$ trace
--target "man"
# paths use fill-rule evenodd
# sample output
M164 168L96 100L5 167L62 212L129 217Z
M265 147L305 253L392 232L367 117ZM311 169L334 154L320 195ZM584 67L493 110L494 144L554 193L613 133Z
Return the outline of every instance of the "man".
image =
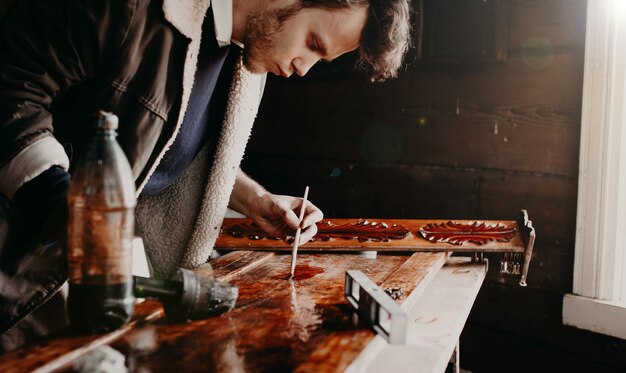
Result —
M51 328L32 312L54 296L66 278L64 245L53 245L65 231L65 199L76 156L83 153L90 134L91 116L98 108L114 112L120 119L118 139L130 163L138 189L137 230L146 242L147 253L158 275L165 275L175 266L195 267L207 262L227 207L254 219L266 232L283 238L302 226L301 244L309 240L317 232L315 223L323 218L321 210L309 203L302 223L295 214L302 199L271 194L238 169L259 104L267 72L286 77L296 74L303 77L318 60L330 60L358 48L359 61L374 82L395 76L409 43L409 0L212 0L113 1L97 0L17 0L0 27L0 282L0 329L5 345L19 345L29 335L45 334Z

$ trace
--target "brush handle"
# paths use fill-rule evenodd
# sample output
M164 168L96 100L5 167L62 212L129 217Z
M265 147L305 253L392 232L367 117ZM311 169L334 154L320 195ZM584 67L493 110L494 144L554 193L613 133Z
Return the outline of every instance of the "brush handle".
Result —
M297 256L297 252L301 233L301 225L304 217L304 213L306 209L307 197L308 199L309 186L306 186L304 193L302 204L300 209L299 220L299 225L296 231L295 237L292 249L292 253L290 273L291 277L294 277Z

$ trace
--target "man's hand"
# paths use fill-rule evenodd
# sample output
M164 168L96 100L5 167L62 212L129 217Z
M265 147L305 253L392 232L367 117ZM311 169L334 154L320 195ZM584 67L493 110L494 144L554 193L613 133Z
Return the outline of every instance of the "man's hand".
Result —
M309 201L306 204L305 214L301 223L298 216L303 200L302 198L283 195L276 195L268 193L258 200L253 213L250 216L261 228L269 234L276 237L285 239L289 237L293 238L295 231L298 227L302 228L299 245L306 243L317 233L317 227L315 223L323 219L323 212Z
M238 174L230 200L229 207L251 218L265 231L270 235L284 239L295 236L295 231L298 227L302 228L299 245L309 241L317 232L316 223L323 219L323 212L308 200L303 220L300 223L298 214L303 200L302 198L283 195L277 195L270 193L240 170Z

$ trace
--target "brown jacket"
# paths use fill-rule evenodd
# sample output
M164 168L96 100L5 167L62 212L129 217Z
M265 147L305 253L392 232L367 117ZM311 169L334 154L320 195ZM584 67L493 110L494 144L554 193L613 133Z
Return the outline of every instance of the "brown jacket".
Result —
M65 254L61 245L17 247L11 234L20 223L11 205L11 196L19 186L54 164L71 167L73 154L81 153L87 143L92 114L97 108L112 111L120 117L119 141L130 163L139 193L176 136L187 106L196 67L203 18L210 4L210 0L107 0L18 0L2 23L0 30L0 270L0 334L52 295L65 280ZM172 188L145 203L151 209L180 209L181 202L199 207L190 213L179 211L182 216L163 215L182 225L187 237L176 236L177 227L166 230L150 221L138 222L140 231L153 236L153 242L158 242L159 235L178 237L167 265L197 266L207 261L223 218L238 168L262 94L265 76L250 73L239 63L235 70L224 121L213 163L204 179L184 177ZM186 195L197 195L197 201L185 201ZM189 187L200 192L189 194Z

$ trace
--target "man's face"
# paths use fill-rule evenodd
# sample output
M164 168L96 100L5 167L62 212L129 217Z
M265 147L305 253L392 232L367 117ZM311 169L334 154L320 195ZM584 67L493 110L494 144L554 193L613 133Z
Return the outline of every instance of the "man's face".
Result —
M366 22L368 13L366 7L338 9L312 8L303 9L290 17L288 8L272 9L248 18L245 40L244 63L249 70L255 73L261 73L270 72L281 76L288 77L294 73L303 77L316 62L323 59L329 61L343 54L358 48L360 42L360 38Z

